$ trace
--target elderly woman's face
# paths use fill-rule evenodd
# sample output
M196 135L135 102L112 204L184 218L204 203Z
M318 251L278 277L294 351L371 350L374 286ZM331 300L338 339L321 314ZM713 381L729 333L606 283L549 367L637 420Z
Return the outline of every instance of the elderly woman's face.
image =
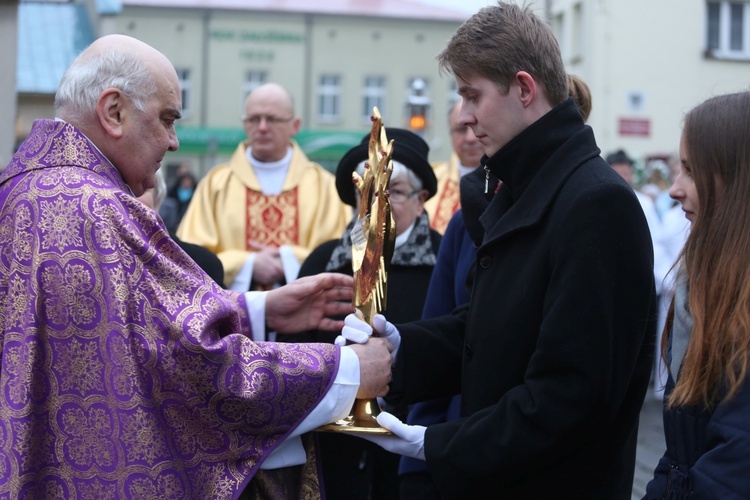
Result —
M426 190L422 190L416 191L404 175L391 179L389 188L391 209L395 224L396 232L396 236L400 235L406 230L413 225L415 221L422 213L424 209L424 204L427 194Z

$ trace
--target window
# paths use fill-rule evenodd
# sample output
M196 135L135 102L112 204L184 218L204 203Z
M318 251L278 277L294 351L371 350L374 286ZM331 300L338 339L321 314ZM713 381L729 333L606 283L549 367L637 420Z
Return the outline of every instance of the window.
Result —
M707 53L713 57L731 59L750 59L750 2L717 1L707 3Z
M341 77L338 75L325 74L320 76L318 92L318 121L325 123L332 123L340 120L341 112Z
M191 70L182 68L183 69L176 68L176 70L181 91L182 107L182 118L188 117L191 113L193 108L192 97L193 91L192 87Z
M375 105L383 116L385 106L386 84L386 79L382 76L367 76L364 81L363 96L363 120L366 122L370 122L370 118L372 114L373 108Z
M248 70L245 75L245 79L242 85L242 94L243 92L242 103L243 108L248 95L254 90L268 81L268 75L267 71L261 70Z

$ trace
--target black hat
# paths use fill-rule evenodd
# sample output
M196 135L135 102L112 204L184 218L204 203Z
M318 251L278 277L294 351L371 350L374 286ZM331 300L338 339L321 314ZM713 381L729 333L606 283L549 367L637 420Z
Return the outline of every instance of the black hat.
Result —
M433 169L428 160L429 146L420 136L408 130L395 128L386 128L387 141L394 140L392 159L405 165L422 181L423 189L427 190L427 200L436 194L437 188L437 181ZM368 133L362 140L360 144L349 150L341 159L336 170L336 186L340 199L345 203L351 206L356 206L355 188L352 179L352 173L361 162L368 159L368 153L370 134Z
M634 161L626 154L624 150L619 150L609 154L606 158L606 162L610 165L617 164L627 164L631 166L633 165Z

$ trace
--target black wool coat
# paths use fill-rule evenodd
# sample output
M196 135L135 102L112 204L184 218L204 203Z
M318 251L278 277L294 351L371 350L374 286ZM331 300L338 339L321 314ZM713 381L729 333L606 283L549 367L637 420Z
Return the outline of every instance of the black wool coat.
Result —
M591 129L584 124L571 98L536 121L484 163L503 183L491 202L463 204L467 226L479 247L471 279L473 286L469 305L449 316L398 326L402 338L389 399L393 402L412 402L461 393L463 418L428 427L425 437L426 460L439 490L448 498L570 498L625 499L631 496L639 413L650 376L656 308L651 240L645 217L631 188L601 158ZM480 168L467 180L483 191L485 172ZM487 204L482 214L470 211Z

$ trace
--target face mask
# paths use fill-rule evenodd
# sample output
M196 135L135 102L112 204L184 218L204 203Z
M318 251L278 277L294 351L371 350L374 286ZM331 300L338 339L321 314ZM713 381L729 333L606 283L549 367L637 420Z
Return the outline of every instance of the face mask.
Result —
M180 202L184 203L188 202L191 198L194 192L193 188L189 188L179 187L177 190L177 196Z

